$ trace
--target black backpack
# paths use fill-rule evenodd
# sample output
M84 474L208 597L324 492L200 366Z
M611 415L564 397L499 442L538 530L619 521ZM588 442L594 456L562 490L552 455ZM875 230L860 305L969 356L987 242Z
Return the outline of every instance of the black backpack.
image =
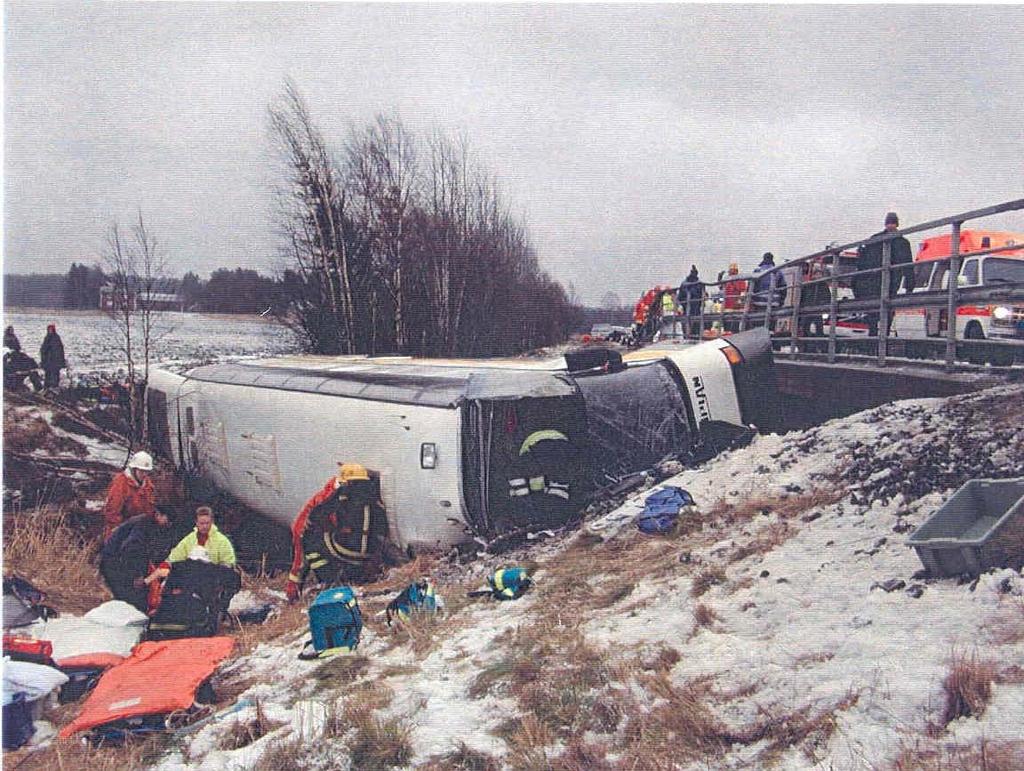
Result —
M187 560L172 564L171 572L164 585L160 605L149 623L148 639L156 641L189 637L203 637L214 636L218 633L221 614L227 608L231 598L239 590L241 581L237 573L229 568L195 560Z

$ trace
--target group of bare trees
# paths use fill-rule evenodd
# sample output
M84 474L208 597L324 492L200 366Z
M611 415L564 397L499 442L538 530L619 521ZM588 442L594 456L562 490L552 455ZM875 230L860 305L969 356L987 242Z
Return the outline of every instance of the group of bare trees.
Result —
M271 126L285 165L286 183L279 189L279 224L283 234L288 267L283 278L286 299L285 321L303 335L311 351L319 353L399 353L438 356L483 356L515 352L563 340L577 322L579 313L561 286L541 271L523 223L510 212L495 182L474 159L465 139L453 140L438 133L425 138L415 136L396 119L381 116L367 126L352 129L341 147L328 146L295 86L288 83L280 100L269 108Z

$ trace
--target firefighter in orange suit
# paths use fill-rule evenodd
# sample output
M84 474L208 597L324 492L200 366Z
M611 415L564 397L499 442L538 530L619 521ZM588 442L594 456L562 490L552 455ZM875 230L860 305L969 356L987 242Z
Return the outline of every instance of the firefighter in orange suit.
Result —
M373 482L362 465L354 463L339 463L338 474L307 501L292 525L293 559L286 590L290 602L298 599L305 577L312 570L320 581L329 581L339 576L347 580L367 579L378 569L387 534L387 518Z

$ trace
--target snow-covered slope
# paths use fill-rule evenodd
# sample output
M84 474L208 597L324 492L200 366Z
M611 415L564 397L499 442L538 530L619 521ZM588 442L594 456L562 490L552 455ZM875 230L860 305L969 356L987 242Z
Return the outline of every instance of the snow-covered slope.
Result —
M462 568L436 564L449 607L445 617L415 619L406 629L389 630L376 614L388 597L364 598L368 622L358 654L346 664L299 662L302 630L261 647L229 666L219 683L258 703L270 728L263 737L234 749L238 725L254 721L255 705L232 713L175 742L160 768L248 768L280 757L282 747L296 767L387 767L388 759L366 760L366 737L397 751L390 758L396 765L441 768L971 768L980 751L1013 764L1024 758L1020 727L1024 722L1024 579L1012 569L997 570L973 581L921 579L918 558L904 543L907 535L968 478L1024 476L1024 386L1007 386L968 396L896 403L786 436L767 436L667 481L690 490L700 509L676 537L647 539L630 525L648 491L574 533L514 555L479 560ZM464 592L499 564L528 563L539 581L523 599L507 603L465 599ZM947 714L947 677L956 665L991 681L989 698ZM409 569L386 582L397 591L413 574Z

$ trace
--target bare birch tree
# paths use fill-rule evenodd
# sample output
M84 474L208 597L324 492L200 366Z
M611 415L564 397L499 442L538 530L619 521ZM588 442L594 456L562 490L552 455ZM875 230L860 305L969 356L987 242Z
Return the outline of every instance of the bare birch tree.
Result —
M148 415L147 386L155 345L160 336L170 330L169 326L158 324L157 297L161 282L166 279L166 258L155 237L146 225L140 209L127 237L115 221L108 228L103 259L109 273L113 296L108 315L113 322L127 369L129 396L130 441L133 445L148 431Z

